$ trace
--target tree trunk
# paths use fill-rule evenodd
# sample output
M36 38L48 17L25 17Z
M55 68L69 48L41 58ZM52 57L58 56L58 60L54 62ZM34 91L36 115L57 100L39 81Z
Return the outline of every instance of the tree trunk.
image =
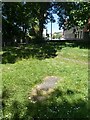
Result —
M39 37L42 38L43 36L43 23L41 19L39 22Z
M39 35L41 39L43 36L43 30L44 18L44 14L42 10L43 9L40 9L40 13L39 24Z

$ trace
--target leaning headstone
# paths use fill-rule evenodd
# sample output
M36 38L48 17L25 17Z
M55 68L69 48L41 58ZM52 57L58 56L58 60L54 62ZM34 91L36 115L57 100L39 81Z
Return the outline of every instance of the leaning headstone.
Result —
M37 101L45 100L49 94L53 92L56 85L59 80L62 80L58 77L54 76L47 76L49 77L45 77L43 82L40 84L34 87L32 91L31 92L30 97L29 95L29 99L32 99L30 100L34 102Z

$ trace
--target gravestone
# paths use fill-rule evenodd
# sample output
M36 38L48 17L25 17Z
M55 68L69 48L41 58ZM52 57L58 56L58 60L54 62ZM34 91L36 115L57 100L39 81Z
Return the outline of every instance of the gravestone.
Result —
M59 80L63 80L61 78L54 76L48 76L46 77L45 77L43 82L40 84L34 87L32 91L31 92L30 96L29 97L30 100L35 102L36 101L41 101L46 99L49 94L53 92L56 85Z

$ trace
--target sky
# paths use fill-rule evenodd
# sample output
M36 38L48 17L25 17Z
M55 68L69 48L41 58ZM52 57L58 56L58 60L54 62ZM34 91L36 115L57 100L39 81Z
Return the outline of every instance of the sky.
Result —
M62 30L59 30L58 21L58 15L57 14L53 14L55 21L55 23L52 23L52 33L56 32L60 32ZM50 22L46 25L48 33L49 35L51 32L51 22Z

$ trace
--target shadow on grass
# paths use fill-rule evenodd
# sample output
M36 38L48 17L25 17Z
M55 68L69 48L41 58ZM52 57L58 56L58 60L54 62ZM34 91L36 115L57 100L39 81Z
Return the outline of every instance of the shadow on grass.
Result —
M55 119L53 120L61 119L76 120L82 119L82 120L86 119L85 120L89 119L88 115L87 102L83 101L84 100L79 99L75 102L74 100L73 103L68 102L64 97L63 99L63 96L60 91L55 91L54 93L49 99L42 101L39 102L39 101L35 103L31 103L31 102L27 100L24 105L20 103L17 101L13 101L8 112L8 114L10 114L10 118L5 119L4 117L4 120L10 119L8 120L46 120ZM55 93L58 99L58 96L61 97L62 101L60 102L56 102L55 97ZM74 94L70 94L68 95L72 95ZM60 92L60 94L58 93ZM9 115L7 116L9 117Z
M81 49L90 49L90 41L81 40L83 41L80 40L76 41L72 42L72 44L73 42L72 47L79 47Z
M64 46L64 47L68 47L66 46L71 47L78 47L82 49L89 49L90 47L90 40L66 40L58 41L60 40L53 41L53 40L50 42L55 42L56 43L57 42L59 46L61 42ZM67 43L69 44L66 44Z
M6 106L6 101L10 98L13 93L13 90L11 93L11 90L5 87L4 87L2 91L2 96L1 100L2 98L2 102L3 110Z
M40 60L47 58L53 58L57 56L56 52L57 52L55 45L51 43L43 43L39 44L33 44L26 46L24 45L23 47L22 45L17 47L9 47L3 48L3 52L4 52L2 55L2 62L3 64L8 63L15 63L16 61L16 60L24 58L27 59L30 57L39 59ZM60 49L63 47L59 46L57 47Z
M17 47L9 47L3 48L3 52L4 52L2 55L2 62L3 64L8 63L15 63L18 59L22 59L23 58L28 59L29 57L36 58L40 60L47 58L53 58L57 56L57 50L61 50L64 47L78 47L82 49L83 48L88 49L90 48L90 44L88 42L82 41L84 42L80 41L57 41L59 42L55 41L57 42L53 41L55 42L46 42L37 44L33 43L35 44L25 45L20 45Z

